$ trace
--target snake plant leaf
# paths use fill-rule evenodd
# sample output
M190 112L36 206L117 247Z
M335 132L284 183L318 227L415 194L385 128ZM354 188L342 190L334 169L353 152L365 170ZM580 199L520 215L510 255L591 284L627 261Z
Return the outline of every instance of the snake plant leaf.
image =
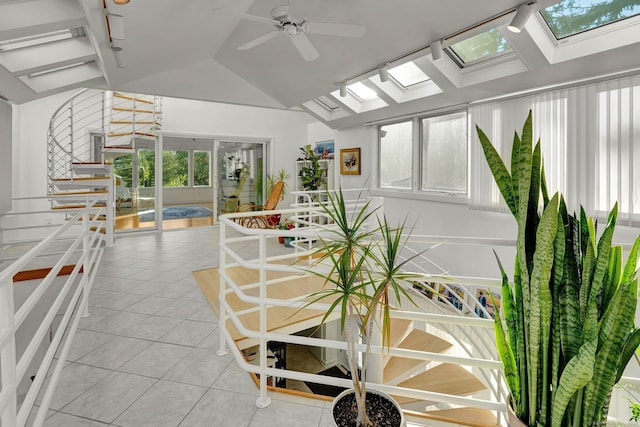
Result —
M640 235L635 241L630 252L628 256L627 262L625 266L621 280L621 284L622 283L630 282L635 276L637 268L638 253L640 245Z
M602 306L605 311L618 288L618 284L621 282L622 270L622 247L618 245L619 246L612 246L611 249L606 274L604 280L604 287L602 301Z
M521 281L520 266L516 252L514 270L514 288L513 290L515 311L514 312L517 325L514 335L516 336L517 346L517 350L514 350L520 379L520 401L516 413L519 418L524 419L524 415L528 413L528 383L527 378L528 366L526 338L528 310L525 306L523 294L523 289Z
M507 339L502 323L499 311L496 311L494 325L497 349L503 364L505 378L515 404L515 411L517 415L520 411L518 402L521 400L519 394L520 388L518 371L515 358ZM492 293L489 293L491 299L493 300Z
M504 317L505 322L507 326L507 330L513 331L517 330L517 316L518 310L515 304L511 287L508 280L508 277L495 250L493 252L500 270L502 282L501 287L502 302L501 307ZM516 334L509 334L509 344L512 351L517 359L518 346ZM490 291L489 293L492 299L493 297Z
M549 201L548 189L546 181L544 165L544 162L542 162L541 165L540 187L543 199L543 208L546 207Z
M538 378L542 372L542 381L546 384L545 372L547 372L548 354L548 346L550 335L551 313L552 302L549 284L554 257L553 247L557 230L558 210L557 212L559 196L556 192L544 211L537 229L536 242L536 250L533 257L533 268L531 276L530 289L531 294L529 324L529 372L530 378ZM530 412L535 415L538 411L538 388L536 382L532 382L529 398ZM542 400L546 400L546 390L543 390ZM539 354L543 355L542 366L540 366Z
M618 366L622 367L623 369L619 369L615 380L615 384L619 382L624 372L624 369L628 363L631 358L640 346L640 329L635 328L632 333L628 336L627 340L624 345L619 359Z
M531 183L529 193L529 208L530 212L537 213L539 202L540 192L541 168L542 158L540 141L538 140L533 149L531 160L531 177L530 181ZM537 227L537 224L533 225Z
M580 232L578 236L579 240L578 241L580 245L580 253L584 254L586 251L586 246L589 239L589 230L587 217L585 212L582 206L580 208L580 215L579 224Z
M623 283L602 318L599 334L599 340L600 344L597 352L595 368L598 374L586 389L585 414L587 421L596 421L607 414L602 413L604 407L608 405L607 397L617 378L619 370L625 368L618 365L625 344L634 328L634 320L637 301L637 279L629 283Z
M569 224L575 225L566 228L566 242L563 271L564 269L563 280L559 294L560 318L560 330L562 351L566 358L569 359L575 356L581 344L581 330L579 296L579 274L577 261L575 255L575 246L577 227L575 227L576 222L574 218L569 215Z
M517 132L514 132L514 134L511 152L511 162L510 166L511 174L511 187L514 200L514 206L518 207L518 182L519 176L517 172L518 168L519 155L520 145L521 140Z
M595 268L595 250L594 245L591 244L591 239L589 239L586 246L586 252L583 258L581 283L580 292L580 317L583 321L587 307L587 302L591 291L592 279Z
M595 262L593 275L591 281L591 287L589 296L589 300L596 300L602 291L604 283L604 278L608 267L612 240L615 228L615 224L617 217L617 202L613 209L609 215L609 221L598 242L597 255ZM604 311L600 306L600 312Z
M576 391L583 387L592 379L594 372L595 355L597 346L597 340L592 340L583 344L577 354L567 364L560 379L558 389L553 400L551 416L551 427L561 427L567 405Z
M489 166L495 181L506 203L513 215L516 215L517 209L511 185L511 175L507 169L499 154L483 131L477 126L476 127L477 133L483 149L485 157Z

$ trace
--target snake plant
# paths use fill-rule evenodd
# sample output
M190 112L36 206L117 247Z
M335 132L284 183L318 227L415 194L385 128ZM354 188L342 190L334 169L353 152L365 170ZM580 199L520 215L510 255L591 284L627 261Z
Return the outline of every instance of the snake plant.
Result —
M548 195L539 141L534 145L532 139L532 115L530 112L521 134L514 137L509 170L483 131L477 126L477 132L489 167L507 205L518 225L514 273L510 281L498 259L498 264L502 277L502 313L495 316L496 343L503 363L505 377L511 396L511 406L518 418L531 426L572 427L605 425L613 386L618 382L627 363L640 343L640 331L635 325L638 283L636 273L639 239L633 244L623 268L622 247L611 245L617 216L617 204L612 208L603 231L598 238L596 221L587 217L582 207L579 214L569 214L562 194Z

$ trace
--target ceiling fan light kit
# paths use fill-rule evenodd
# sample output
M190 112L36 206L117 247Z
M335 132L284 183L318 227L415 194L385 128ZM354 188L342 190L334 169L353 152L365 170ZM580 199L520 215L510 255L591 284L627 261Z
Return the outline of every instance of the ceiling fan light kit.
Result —
M364 26L353 24L323 23L309 22L304 19L299 19L291 15L289 5L282 5L272 9L270 18L242 13L238 14L241 18L257 22L272 24L276 28L271 32L265 34L242 45L236 48L239 50L246 50L259 45L275 37L281 33L288 35L294 46L305 61L311 61L319 57L319 53L307 36L307 34L318 34L345 37L349 37L358 38L363 36L366 30Z

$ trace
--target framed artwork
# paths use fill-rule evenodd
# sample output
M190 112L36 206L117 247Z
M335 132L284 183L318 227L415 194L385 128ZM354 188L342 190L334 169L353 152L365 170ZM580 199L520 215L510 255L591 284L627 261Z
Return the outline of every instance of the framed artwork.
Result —
M451 284L448 285L448 289L444 284L440 284L438 292L441 296L438 297L438 301L443 302L446 300L455 308L462 311L463 310L463 306L462 302L465 298L465 294L462 288L456 286Z
M477 305L475 311L478 316L482 318L486 318L485 311L488 313L491 318L495 318L495 313L500 310L501 300L501 295L500 291L490 291L486 289L477 289L476 294ZM495 307L492 300L489 296L489 291L493 296L493 301L495 301ZM484 307L484 311L478 306Z
M350 148L348 149L340 149L340 174L345 175L361 175L361 169L360 148Z
M326 141L322 141L316 142L315 147L315 153L323 159L334 159L334 149L335 145L333 140L328 140Z

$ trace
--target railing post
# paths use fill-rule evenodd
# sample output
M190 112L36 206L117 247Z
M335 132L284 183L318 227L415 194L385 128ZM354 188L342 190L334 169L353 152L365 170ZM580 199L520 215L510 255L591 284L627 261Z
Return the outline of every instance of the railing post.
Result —
M260 394L256 402L257 408L265 408L269 406L271 402L270 398L267 394L267 377L266 373L267 363L267 343L265 337L267 330L267 317L265 300L267 296L266 289L266 272L265 268L266 262L266 237L262 232L259 236L259 261L260 269L259 273L260 287L259 293L260 297L259 316L260 314L260 335L259 344L260 366Z
M11 278L7 278L5 282L0 282L0 337L7 333L8 337L4 343L0 339L0 372L2 384L2 392L0 396L5 395L8 400L5 408L0 407L1 422L3 426L15 426L17 423L17 384L16 361L15 322L13 282Z
M219 334L219 348L216 353L219 356L224 356L228 353L224 332L226 325L226 313L224 305L222 303L225 297L225 280L222 275L220 275L219 286L219 290L220 310L219 308L220 317L218 322ZM221 247L219 258L219 274L225 271L226 250ZM219 242L226 244L226 227L224 222L221 222L219 232Z
M110 177L110 181L108 187L105 217L106 215L106 247L113 247L115 243L114 241L115 239L114 235L115 231L115 206L116 202L115 195L115 178L113 175L113 170L111 167Z
M89 299L88 278L90 274L90 267L89 263L90 259L89 234L89 213L86 209L82 216L82 230L83 234L82 251L83 256L82 273L82 277L80 285L83 289L83 296L81 316L85 318L90 316L89 309ZM87 195L86 206L89 206L89 198Z
M73 123L74 117L74 104L75 98L72 98L69 104L69 158L67 164L73 161L74 155L74 121Z

